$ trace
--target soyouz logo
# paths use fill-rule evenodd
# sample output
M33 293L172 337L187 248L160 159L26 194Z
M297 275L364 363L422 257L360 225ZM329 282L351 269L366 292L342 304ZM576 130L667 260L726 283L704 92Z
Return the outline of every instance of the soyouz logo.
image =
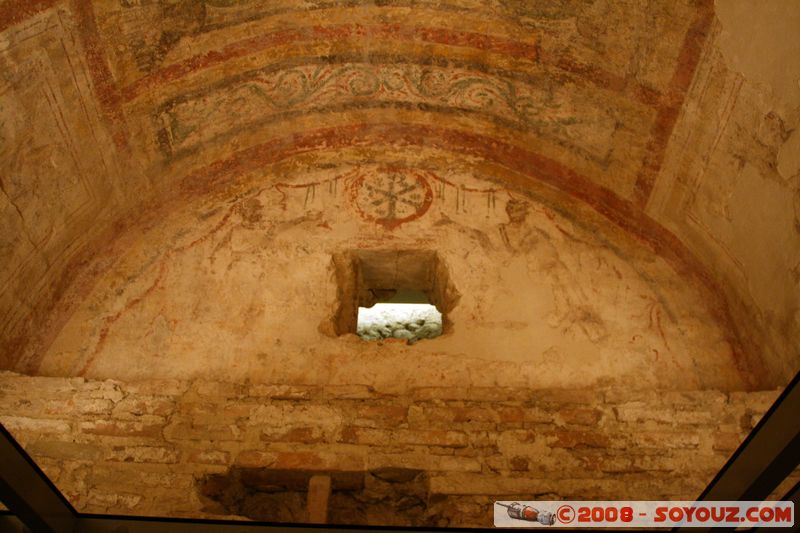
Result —
M793 501L722 501L704 502L682 501L496 501L494 507L494 525L498 527L658 527L793 527L795 523L794 506Z

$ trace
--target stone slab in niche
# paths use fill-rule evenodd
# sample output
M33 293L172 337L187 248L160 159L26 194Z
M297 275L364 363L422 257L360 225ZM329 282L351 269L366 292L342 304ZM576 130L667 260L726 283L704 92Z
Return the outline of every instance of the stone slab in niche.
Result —
M361 250L349 250L333 254L332 259L338 300L335 315L321 326L322 331L337 336L357 332L358 307L370 307L379 302L387 300L399 290L418 291L425 294L429 302L442 313L442 329L445 334L452 331L452 324L446 316L458 303L461 296L451 281L447 265L437 252L432 250L385 249L366 249Z

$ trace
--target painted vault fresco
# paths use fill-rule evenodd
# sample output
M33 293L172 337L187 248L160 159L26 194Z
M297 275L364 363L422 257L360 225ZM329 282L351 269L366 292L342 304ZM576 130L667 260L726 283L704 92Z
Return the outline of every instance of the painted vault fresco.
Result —
M439 115L441 123L479 131L490 128L552 157L622 196L640 202L650 188L683 86L683 61L672 43L694 35L694 26L708 18L705 10L685 3L661 2L644 8L636 2L556 2L545 8L528 6L523 2L475 1L304 2L108 0L93 6L99 38L107 43L106 52L120 103L132 134L134 152L146 158L162 159L171 173L188 172L194 163L211 163L198 154L200 146L231 144L244 149L283 130L283 125L310 114L324 115L319 121L406 121L391 110ZM632 23L650 28L649 32L614 32L607 29ZM486 20L493 20L491 33L486 31Z
M605 242L555 211L536 204L486 180L455 171L443 176L428 169L377 164L305 169L303 178L270 180L212 204L201 203L174 215L135 238L76 310L37 367L44 374L124 377L208 375L219 373L279 382L285 380L338 382L363 379L382 387L398 388L455 382L488 386L499 381L533 387L544 367L552 370L549 385L607 383L630 379L683 389L742 386L723 333L666 264L640 255L634 242ZM367 346L353 334L332 338L322 326L334 311L336 287L331 277L331 254L342 247L435 249L452 265L451 277L463 298L450 315L454 331L424 345ZM120 366L122 352L138 364Z
M408 106L439 109L447 112L474 113L505 126L522 131L533 131L553 139L605 166L613 148L617 129L626 127L615 109L594 100L590 91L576 83L555 84L545 73L523 80L512 80L466 69L446 68L417 65L380 65L363 63L336 65L324 64L285 68L270 68L251 73L196 95L185 95L164 105L164 109L157 117L162 129L160 135L167 155L197 148L207 142L231 137L242 129L304 113L348 109L367 109L384 106ZM633 124L645 121L649 114L644 110ZM627 150L637 150L628 143Z
M5 277L11 285L2 292L5 314L3 360L34 369L50 336L27 347L28 333L49 321L50 296L61 296L91 253L78 257L76 251L102 231L113 236L133 220L110 220L118 215L133 217L144 198L167 202L190 191L205 193L234 186L245 174L265 172L263 206L291 202L289 192L304 192L312 203L334 188L350 216L347 228L368 228L363 239L395 239L421 224L431 232L454 228L508 252L526 253L526 240L516 226L528 224L534 210L503 196L504 186L516 194L544 184L586 204L638 239L682 275L698 283L739 364L744 352L758 352L738 341L732 323L748 328L747 293L731 280L718 281L709 265L730 260L738 271L725 276L747 280L757 262L727 242L729 209L713 198L742 194L729 176L739 176L712 157L710 168L727 179L698 179L694 162L668 172L655 200L652 196L676 122L694 118L681 116L687 95L701 99L703 147L733 144L738 122L750 124L747 103L759 100L749 85L725 74L733 88L718 90L704 81L707 73L726 72L713 48L713 2L564 1L538 5L508 0L346 2L135 0L74 1L67 4L40 1L16 12L5 4L0 13L4 65L2 82L3 219L11 231L3 235ZM303 154L351 150L392 154L383 164L369 158L327 162L342 171L318 180L287 173L273 176L265 169ZM789 140L792 120L766 111L757 136L741 142L763 144L740 184L771 171L777 143ZM449 221L461 210L480 206L501 206L497 233ZM794 330L795 303L785 290L775 331ZM796 258L781 259L784 286L797 276ZM738 112L717 114L709 103L717 93ZM459 172L487 182L479 185L449 175L458 162L470 163ZM763 304L780 286L764 282L755 287ZM724 129L731 115L733 126L719 138L708 134L719 120ZM669 187L696 182L685 201ZM428 149L441 151L425 166L414 153ZM740 157L741 148L722 147L719 157ZM686 157L696 157L695 142L684 140ZM599 328L586 327L593 339L604 338ZM588 310L580 315L590 324L598 313ZM654 325L670 313L652 311ZM788 368L790 356L780 356L782 368ZM720 253L701 254L706 244Z
M48 284L59 281L60 270L92 233L92 226L106 206L106 200L113 195L115 166L110 157L109 140L102 127L85 64L80 58L74 22L64 11L54 11L35 16L25 24L6 31L0 41L0 304L0 330L6 337L5 345L13 348L18 340L10 337L17 327L25 327L36 295L52 291ZM82 149L84 142L107 150L87 151ZM73 226L84 228L81 235L71 235L67 229ZM23 285L15 289L15 283L22 281Z

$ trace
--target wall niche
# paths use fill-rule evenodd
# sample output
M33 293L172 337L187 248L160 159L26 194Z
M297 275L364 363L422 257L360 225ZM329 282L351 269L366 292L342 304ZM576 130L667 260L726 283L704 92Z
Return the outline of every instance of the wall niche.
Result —
M322 324L321 330L332 336L361 333L364 339L363 330L359 332L359 308L371 308L376 304L384 302L417 303L430 303L441 313L441 328L438 332L425 330L427 323L419 336L406 338L410 345L422 338L428 338L451 332L453 325L449 318L449 313L458 303L460 295L450 279L449 271L445 262L435 250L389 249L370 249L366 250L348 250L332 254L333 277L337 286L335 312L331 319Z
M328 524L359 525L429 526L438 523L439 517L428 511L429 487L429 475L421 470L393 467L362 471L329 471L234 467L225 473L208 475L198 481L197 488L205 503L205 511L214 514L243 516L258 521L303 523L307 521L307 489L312 476L325 475L331 478L331 491L328 507Z

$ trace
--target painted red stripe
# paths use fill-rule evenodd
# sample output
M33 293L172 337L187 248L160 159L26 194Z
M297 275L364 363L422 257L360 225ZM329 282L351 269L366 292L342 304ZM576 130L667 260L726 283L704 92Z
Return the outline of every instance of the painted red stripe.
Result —
M526 43L470 32L457 31L439 28L406 27L395 24L386 24L378 26L364 26L356 24L345 24L332 26L319 26L279 31L246 39L168 66L134 82L123 90L123 99L129 102L153 87L179 79L197 71L209 68L227 61L278 46L283 46L298 42L313 41L334 41L352 38L394 39L425 42L477 49L535 61L538 59L538 49L536 43Z
M59 3L62 0L8 0L5 2L0 3L0 32L4 30L52 7Z
M637 101L649 107L658 107L662 102L662 95L660 91L650 86L638 83L634 80L608 72L594 65L579 63L566 56L551 56L543 54L541 58L543 63L555 65L558 69L573 74L590 81L593 85L618 94L627 94Z
M651 130L651 137L647 146L645 158L634 188L634 201L638 207L643 208L647 205L664 160L667 146L684 103L714 18L714 5L712 0L703 0L697 17L685 36L673 75L666 93L667 100L659 111Z
M288 45L293 43L320 40L338 40L357 37L429 42L476 49L551 64L560 70L579 76L596 86L617 93L627 92L637 101L653 108L661 104L661 93L653 88L613 74L595 66L578 63L566 56L542 57L537 43L525 43L477 33L455 31L439 28L411 28L394 24L377 26L342 25L285 30L249 38L168 66L138 80L123 89L123 100L127 102L160 85L174 81L193 73L225 62L229 60L255 53L272 47Z
M100 107L110 126L112 137L118 148L128 149L128 140L127 125L122 108L119 90L108 65L102 41L98 32L91 0L70 0L70 5L77 22L78 34L83 47L89 72Z

